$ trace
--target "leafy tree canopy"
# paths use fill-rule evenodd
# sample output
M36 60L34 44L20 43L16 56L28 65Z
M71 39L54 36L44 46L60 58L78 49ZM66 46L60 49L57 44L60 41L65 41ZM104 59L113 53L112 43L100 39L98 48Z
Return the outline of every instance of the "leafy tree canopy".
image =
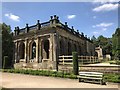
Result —
M8 61L6 62L7 64L6 65L7 67L11 66L13 57L13 52L12 54L13 50L13 45L12 38L11 29L10 25L5 25L7 24L3 23L1 25L0 23L0 28L2 28L2 62L3 62L4 57L7 56L8 56ZM3 64L4 63L2 63L2 64Z

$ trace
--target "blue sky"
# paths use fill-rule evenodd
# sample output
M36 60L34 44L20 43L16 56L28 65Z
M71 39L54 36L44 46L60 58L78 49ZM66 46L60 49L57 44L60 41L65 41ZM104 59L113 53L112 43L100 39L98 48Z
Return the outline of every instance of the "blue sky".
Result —
M42 2L3 2L2 5L2 22L4 22L9 25L11 25L11 29L14 30L14 27L18 26L21 28L25 27L25 24L28 23L29 25L33 25L36 24L37 20L39 20L42 22L44 22L50 20L50 16L55 15L59 16L59 18L62 23L67 22L68 22L69 27L74 26L75 30L79 30L79 32L85 32L83 33L89 37L92 37L94 34L97 38L100 35L102 35L106 37L112 37L112 35L115 31L115 30L118 26L118 5L117 3L109 2L48 2L50 3Z

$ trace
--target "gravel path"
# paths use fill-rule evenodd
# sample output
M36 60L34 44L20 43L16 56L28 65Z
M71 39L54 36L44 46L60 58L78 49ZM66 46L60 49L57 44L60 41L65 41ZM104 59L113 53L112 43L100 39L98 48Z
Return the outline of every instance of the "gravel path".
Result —
M79 83L78 80L67 79L61 78L48 77L42 76L38 76L26 75L20 74L6 73L2 73L2 78L0 78L0 82L2 82L2 87L9 88L118 88L118 85L116 84L112 84L102 85L98 84L82 83L83 82Z

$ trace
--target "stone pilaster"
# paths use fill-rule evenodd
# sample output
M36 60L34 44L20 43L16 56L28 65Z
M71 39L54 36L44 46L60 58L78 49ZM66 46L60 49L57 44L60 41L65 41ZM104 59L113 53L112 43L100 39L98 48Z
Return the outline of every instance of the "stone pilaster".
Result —
M39 63L42 62L42 39L40 39L39 42Z
M38 37L36 41L35 39L36 45L36 62L38 62L39 50L39 39Z
M54 61L56 65L55 66L57 71L58 69L58 63L59 53L59 49L56 47L59 47L58 42L59 44L59 39L58 41L59 38L57 34L55 34L57 33L53 34L53 44L54 42L53 47L53 61Z
M27 62L29 62L30 58L30 40L28 40L28 44L27 55Z
M15 42L15 64L18 60L18 44L19 43Z
M20 42L18 42L17 45L17 62L21 61L20 60Z
M50 45L49 43L50 47L49 45L50 48L49 49L49 57L52 62L53 60L53 35L51 33L49 40Z
M28 40L26 38L25 43L25 62L27 62L27 58L28 52L27 54L28 44Z

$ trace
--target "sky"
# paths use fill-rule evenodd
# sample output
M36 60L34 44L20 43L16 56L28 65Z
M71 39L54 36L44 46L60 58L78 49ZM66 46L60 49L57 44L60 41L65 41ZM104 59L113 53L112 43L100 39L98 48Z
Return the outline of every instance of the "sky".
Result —
M64 24L66 22L68 22L68 26L71 28L73 26L75 30L79 30L80 34L82 32L89 37L92 37L93 35L97 37L101 35L105 36L106 37L112 37L112 35L115 31L118 26L118 6L117 2L113 2L113 1L117 1L115 0L109 0L106 2L102 0L94 0L91 2L2 2L2 21L0 21L1 22L3 22L11 26L12 31L14 31L14 28L17 26L21 27L19 28L24 28L27 22L30 25L28 26L35 25L37 22L37 20L40 20L40 22L45 22L50 20L50 16L56 15L59 16L59 20ZM112 2L110 2L108 1L112 1Z

